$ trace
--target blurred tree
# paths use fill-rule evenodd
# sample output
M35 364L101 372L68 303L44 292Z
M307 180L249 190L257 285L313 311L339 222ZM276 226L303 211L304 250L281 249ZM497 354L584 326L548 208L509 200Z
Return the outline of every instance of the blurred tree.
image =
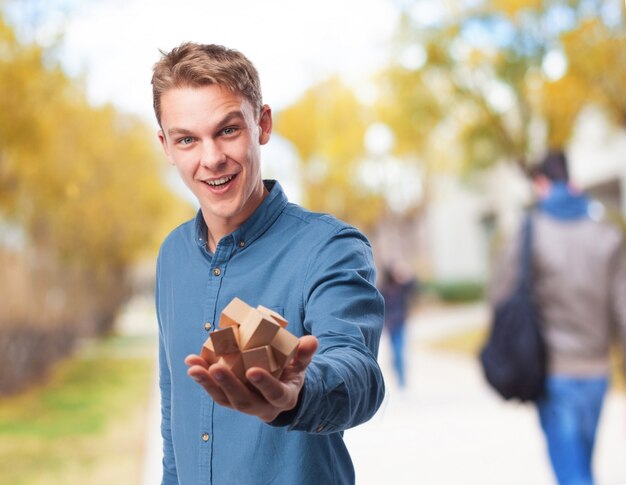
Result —
M616 0L496 0L489 2L451 1L440 9L438 17L425 25L420 14L427 1L404 2L392 63L386 74L387 92L395 95L395 108L387 99L381 113L403 113L396 118L387 116L388 122L399 139L395 149L402 153L418 152L420 161L427 160L430 166L466 170L480 169L502 160L516 161L523 166L548 147L563 148L569 139L573 125L584 106L591 102L600 103L619 120L623 120L624 102L624 28L620 18L620 2ZM441 148L441 138L436 134L443 129L457 139L442 150L432 148L433 143ZM407 53L423 52L422 62L406 66ZM412 91L405 88L405 79L415 78ZM406 129L422 118L421 128Z
M443 171L468 174L502 161L518 163L523 169L547 148L562 149L568 143L575 123L584 107L591 103L599 104L619 123L626 122L624 32L619 0L502 0L471 2L452 0L435 8L428 0L401 1L401 15L389 64L376 78L379 93L374 114L368 113L346 86L336 79L320 84L306 93L301 100L277 116L277 130L295 145L303 162L304 203L310 207L333 212L360 224L370 225L385 211L387 202L381 182L378 191L358 176L363 167L375 165L384 171L384 156L373 157L365 151L361 139L372 122L382 123L391 129L394 139L392 156L406 165L412 163L420 167L422 200L428 199L430 174Z
M190 208L166 189L160 167L165 167L154 136L138 119L118 112L110 106L96 108L89 105L82 86L63 72L50 51L36 45L20 42L0 15L0 180L0 225L20 228L22 245L12 258L0 243L0 255L5 263L0 269L2 287L11 286L12 305L4 307L0 314L0 354L15 354L16 341L27 347L17 349L24 355L32 355L44 341L49 345L55 335L64 340L56 352L47 347L45 364L72 347L65 342L83 335L99 335L110 329L119 308L130 295L129 276L135 264L146 255L155 253L158 244L168 229L191 213ZM1 361L0 366L12 366L11 362Z
M334 77L311 88L296 103L276 115L275 130L294 145L299 155L301 163L303 202L306 207L316 211L329 212L362 228L366 229L377 220L384 205L382 198L363 183L362 164L367 155L364 144L364 137L368 124L372 121L371 116L349 88L339 78Z
M565 33L562 37L563 47L568 63L568 75L575 78L585 92L586 98L600 106L619 127L626 128L626 27L624 22L617 19L615 23L608 24L598 17L583 20L577 28Z

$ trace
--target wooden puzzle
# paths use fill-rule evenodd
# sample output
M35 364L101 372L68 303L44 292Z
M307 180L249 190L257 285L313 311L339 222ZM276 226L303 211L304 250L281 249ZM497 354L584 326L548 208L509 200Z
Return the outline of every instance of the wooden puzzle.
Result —
M211 333L203 345L200 356L210 362L219 361L228 367L241 380L246 382L245 373L250 367L259 367L266 370L276 377L280 376L284 368L294 356L298 345L298 338L286 330L287 320L276 312L261 305L253 308L238 298L234 298L223 310L219 322L219 329Z

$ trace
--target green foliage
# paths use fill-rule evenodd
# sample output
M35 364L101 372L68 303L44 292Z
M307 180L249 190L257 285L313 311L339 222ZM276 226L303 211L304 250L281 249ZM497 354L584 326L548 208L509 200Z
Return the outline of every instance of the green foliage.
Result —
M42 438L54 438L83 435L99 434L118 413L124 413L129 403L142 399L148 389L152 366L151 359L133 357L117 358L92 347L78 358L59 364L50 381L43 385L12 397L0 399L0 437L12 437L27 436ZM97 357L90 357L89 352L98 352Z
M145 429L145 411L153 377L153 360L150 353L154 344L152 340L132 340L124 339L111 339L86 347L79 357L66 362L56 368L50 381L13 397L0 399L0 475L7 484L76 484L137 483L141 462ZM125 354L118 352L121 346Z
M479 352L487 337L487 326L482 326L477 328L462 332L453 334L441 339L435 341L430 344L434 349L457 353L468 354L474 356L478 356Z
M469 281L460 280L456 281L444 281L430 282L425 284L425 291L434 295L443 302L452 303L464 303L482 300L484 296L484 283L475 281Z

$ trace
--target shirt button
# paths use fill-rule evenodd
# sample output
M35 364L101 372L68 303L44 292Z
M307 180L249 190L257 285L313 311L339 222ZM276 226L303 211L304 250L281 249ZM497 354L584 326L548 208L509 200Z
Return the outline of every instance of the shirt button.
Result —
M205 442L207 442L210 438L209 434L208 433L204 433L202 436L202 440Z
M208 331L211 329L212 325L210 322L206 322L205 324L204 322L204 328L207 332Z
M213 271L214 276L219 276L221 275L221 271L220 268L214 268Z
M324 430L324 426L322 425L321 425L316 428L316 432L320 433Z
M238 244L240 248L243 248L245 246L245 242L244 240L240 240Z

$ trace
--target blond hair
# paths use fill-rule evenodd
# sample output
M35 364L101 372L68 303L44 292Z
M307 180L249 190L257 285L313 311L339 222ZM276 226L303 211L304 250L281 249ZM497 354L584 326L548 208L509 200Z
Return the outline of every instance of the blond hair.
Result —
M161 124L161 97L169 89L185 87L198 87L216 84L227 88L233 92L240 94L250 102L258 116L263 106L259 76L255 67L245 56L236 50L213 44L188 43L184 43L167 53L161 51L162 57L154 66L152 79L153 99L153 106L158 123Z

